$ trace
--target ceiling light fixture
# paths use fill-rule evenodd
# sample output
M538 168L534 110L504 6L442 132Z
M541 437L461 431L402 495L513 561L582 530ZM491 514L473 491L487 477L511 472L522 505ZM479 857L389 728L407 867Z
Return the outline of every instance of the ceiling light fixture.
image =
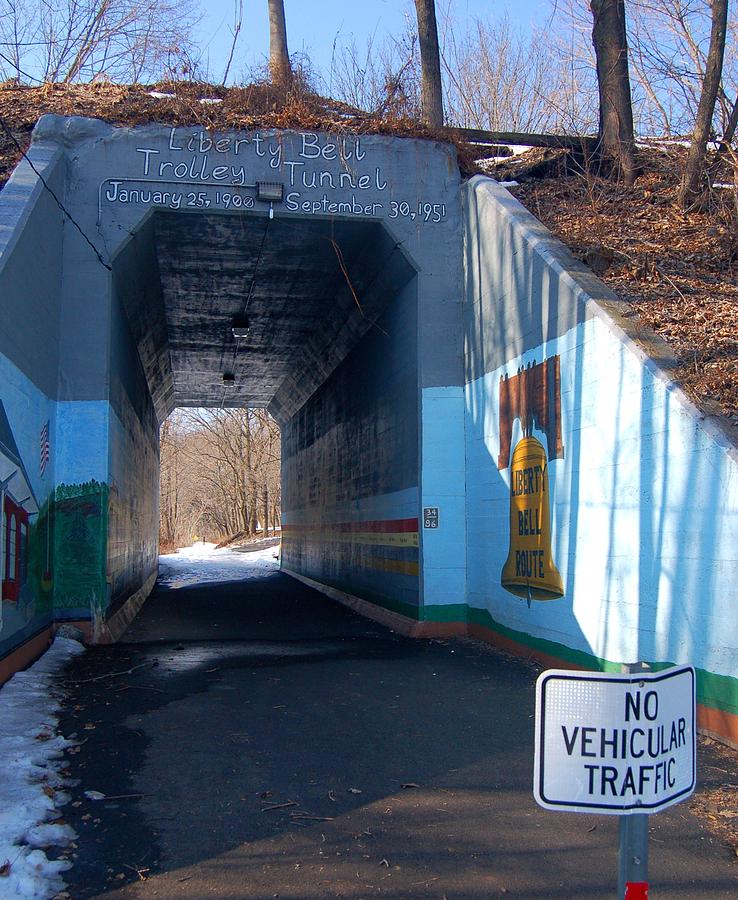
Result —
M248 336L250 329L250 325L248 317L244 315L238 315L233 318L231 329L233 337L237 340L244 339Z
M269 220L273 219L274 215L273 202L282 203L284 196L284 184L276 182L256 182L257 200L269 203Z
M257 200L264 202L282 202L284 197L284 184L276 182L256 182Z

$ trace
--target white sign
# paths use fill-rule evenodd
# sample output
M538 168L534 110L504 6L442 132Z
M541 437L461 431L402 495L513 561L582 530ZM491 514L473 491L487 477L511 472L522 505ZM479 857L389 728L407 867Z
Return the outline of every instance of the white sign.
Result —
M613 814L655 813L684 799L694 791L696 776L695 676L693 667L676 667L657 673L619 674L547 670L537 679L534 796L540 806L551 810Z

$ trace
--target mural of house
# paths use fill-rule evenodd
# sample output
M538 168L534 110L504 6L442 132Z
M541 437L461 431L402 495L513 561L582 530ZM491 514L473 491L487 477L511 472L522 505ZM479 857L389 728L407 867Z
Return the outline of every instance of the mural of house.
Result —
M29 531L32 517L38 514L39 508L25 467L17 446L2 400L0 400L0 510L2 514L2 526L0 544L0 572L2 576L2 601L18 602L22 588L28 577Z

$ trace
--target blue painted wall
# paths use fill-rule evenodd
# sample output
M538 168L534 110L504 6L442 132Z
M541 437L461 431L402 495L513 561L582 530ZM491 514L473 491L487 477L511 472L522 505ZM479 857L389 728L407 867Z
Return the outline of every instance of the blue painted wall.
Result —
M466 187L467 269L467 384L466 389L467 619L509 641L588 668L614 666L622 662L687 663L696 666L705 726L724 734L738 722L738 618L735 614L735 586L738 576L738 453L727 432L701 415L654 361L669 354L662 343L645 343L624 315L622 304L505 191L489 179L476 178ZM510 465L500 460L504 414L500 402L500 381L528 372L546 360L559 361L560 453L548 442L553 435L535 421L532 433L548 451L551 554L563 578L564 594L560 599L527 603L501 586L501 573L511 547L519 540L510 522ZM511 449L523 435L521 418L512 423Z

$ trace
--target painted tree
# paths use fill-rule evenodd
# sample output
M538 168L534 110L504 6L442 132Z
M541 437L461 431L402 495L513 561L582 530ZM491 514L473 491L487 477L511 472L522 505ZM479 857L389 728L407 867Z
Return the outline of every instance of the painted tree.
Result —
M270 61L269 65L272 82L279 87L289 87L292 82L292 72L288 50L285 13L283 0L268 0L270 32Z
M431 128L441 128L444 120L438 33L434 0L415 0L421 59L421 106L423 122Z
M591 0L590 7L593 17L592 41L595 50L599 96L599 134L601 157L629 185L633 184L636 176L635 149L632 104L628 64L628 52L624 0Z
M694 129L679 193L680 202L684 207L692 205L701 193L705 164L707 145L712 127L714 113L722 76L726 37L728 10L728 0L712 0L711 9L711 35L703 83Z

